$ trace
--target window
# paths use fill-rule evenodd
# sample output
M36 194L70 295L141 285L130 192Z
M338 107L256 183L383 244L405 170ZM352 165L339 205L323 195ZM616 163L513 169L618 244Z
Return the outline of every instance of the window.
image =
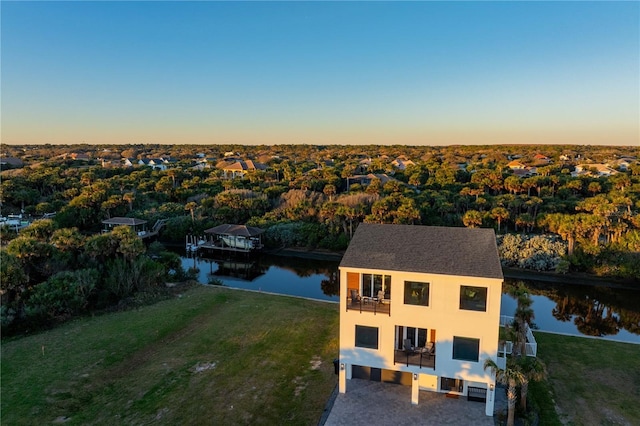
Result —
M454 336L453 343L453 359L460 360L478 362L479 358L479 339L459 337Z
M356 325L355 340L355 346L365 348L378 349L378 328L374 327L360 326Z
M463 379L457 379L445 377L441 377L441 390L446 391L463 392Z
M487 288L483 287L461 286L460 295L460 309L478 311L486 311Z
M403 345L404 339L410 339L412 346L417 347L425 347L427 342L427 329L411 327L403 326L396 326L396 345L397 349L403 349Z
M391 276L387 275L373 274L362 274L362 290L361 295L364 297L378 297L378 291L383 290L385 299L390 299Z
M414 305L429 306L429 283L416 282L410 281L405 281L404 294L404 303L407 304Z

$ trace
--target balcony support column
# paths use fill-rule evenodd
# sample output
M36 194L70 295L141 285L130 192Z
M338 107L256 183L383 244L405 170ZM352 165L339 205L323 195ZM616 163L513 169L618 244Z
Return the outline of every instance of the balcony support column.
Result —
M412 386L411 399L411 403L414 405L418 405L419 399L419 375L415 373L412 376Z
M350 376L351 366L350 364L344 364L342 361L339 366L339 384L338 382L339 389L339 393L343 394L346 393L346 382L347 378L351 378Z

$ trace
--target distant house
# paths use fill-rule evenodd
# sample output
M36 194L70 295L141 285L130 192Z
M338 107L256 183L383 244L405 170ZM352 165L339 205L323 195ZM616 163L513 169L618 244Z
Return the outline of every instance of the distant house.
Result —
M142 159L138 160L138 165L151 167L154 169L163 171L166 170L169 163L169 161L162 158L154 158L150 159L148 158L144 158L146 159Z
M539 154L539 153L534 156L534 160L536 164L547 164L551 162L551 159L548 157L542 154Z
M622 171L628 171L631 166L638 163L638 162L635 158L631 157L624 157L607 163L607 166L609 166L613 168L616 167L620 169Z
M518 160L513 160L507 164L507 168L508 167L512 170L522 169L526 169L528 167L527 166Z
M208 157L202 156L204 157L198 157L194 160L197 166L201 166L198 168L209 168L216 164L218 162L218 158L212 157Z
M404 156L400 156L391 162L391 165L400 170L405 170L407 166L414 165L416 164L413 161L408 159Z
M522 177L527 177L532 176L537 174L537 168L528 166L518 160L513 160L506 165L512 171L515 176Z
M102 223L104 225L103 232L108 232L112 231L114 227L121 226L129 226L135 231L137 235L141 236L147 233L147 221L139 219L134 218L122 217L114 217L114 218L103 220Z
M105 158L100 158L99 161L101 162L101 166L104 168L113 168L121 166L119 161Z
M81 161L90 161L91 159L91 157L86 153L79 153L73 152L69 154L68 153L68 157L74 160Z
M367 158L360 160L357 167L356 166L355 173L358 174L363 174L367 173L367 172L371 166L372 161L371 158Z
M574 171L570 175L574 177L581 176L603 176L605 177L617 174L618 172L607 165L598 163L592 164L585 164L577 165Z
M266 170L266 166L263 164L255 162L251 160L234 160L230 161L225 160L216 164L216 168L222 170L224 178L226 179L243 178L247 173L259 170Z
M418 404L420 391L439 392L484 401L486 416L493 416L495 396L495 377L483 367L485 359L492 359L499 365L505 365L506 359L498 356L500 315L503 276L493 230L403 225L384 225L362 223L357 229L339 266L340 284L339 393L348 392L347 381L359 379L395 383L411 387L411 404Z
M371 173L364 175L353 175L348 178L350 186L355 183L359 184L363 186L368 186L374 179L379 179L382 185L383 185L390 181L394 181L401 182L396 179L385 174L376 174Z
M537 175L537 168L535 167L527 167L523 169L512 169L513 175L524 178L533 176Z
M132 167L136 164L138 164L138 161L134 158L124 158L123 157L122 162L123 167Z

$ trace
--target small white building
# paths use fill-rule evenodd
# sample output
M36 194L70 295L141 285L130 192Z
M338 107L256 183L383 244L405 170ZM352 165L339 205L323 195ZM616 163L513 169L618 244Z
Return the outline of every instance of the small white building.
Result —
M360 224L340 264L340 322L339 393L346 393L349 379L362 379L411 385L412 404L418 404L419 390L447 393L485 402L486 415L493 416L495 395L495 377L483 368L484 361L489 358L499 363L498 348L501 297L503 277L493 230L401 225Z

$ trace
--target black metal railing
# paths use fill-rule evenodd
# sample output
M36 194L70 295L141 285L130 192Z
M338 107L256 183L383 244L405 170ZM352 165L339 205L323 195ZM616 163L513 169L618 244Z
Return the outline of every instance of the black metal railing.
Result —
M391 301L390 299L385 299L384 301L380 301L376 298L364 297L360 297L356 299L350 298L352 297L347 297L347 301L346 306L347 311L352 310L356 310L360 312L371 312L375 314L386 314L390 315Z
M412 365L417 366L421 368L435 368L435 352L431 353L421 348L409 351L401 350L395 350L394 357L394 364L398 363L405 364L408 366Z

